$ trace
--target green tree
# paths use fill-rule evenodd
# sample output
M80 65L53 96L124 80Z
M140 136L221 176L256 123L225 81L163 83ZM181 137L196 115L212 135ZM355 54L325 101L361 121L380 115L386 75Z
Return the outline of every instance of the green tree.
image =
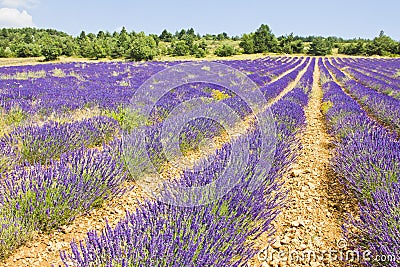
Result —
M254 39L252 34L243 34L242 38L241 39L241 43L240 41L239 46L244 50L242 51L246 54L250 54L254 53Z
M42 54L45 58L45 61L50 61L57 60L60 55L61 55L62 51L62 50L55 41L53 41L49 40L47 44L42 47Z
M0 57L5 58L10 58L14 56L14 54L10 48L10 46L9 48L8 46L4 48L0 47Z
M378 37L374 38L372 42L367 45L367 54L370 55L388 56L394 54L396 54L398 45L398 43L389 37L384 34L384 31L381 31Z
M97 39L94 43L93 41L92 57L98 59L102 58L106 58L109 54L109 48L108 48L106 40Z
M174 43L173 42L172 49L172 55L177 56L182 56L189 55L191 51L191 46L190 48L187 42L181 40Z
M198 38L197 37L193 28L191 28L186 31L186 35L190 36L194 39Z
M169 32L165 29L164 29L159 37L160 40L166 42L171 42L173 38L173 34Z
M295 40L297 41L293 41L291 44L292 50L293 48L293 53L297 53L299 54L304 53L304 45L303 41L299 40Z
M278 38L279 44L279 51L283 53L289 54L298 53L302 53L304 48L304 45L302 41L300 40L295 40L295 39L292 32L291 34L285 36L281 36Z
M208 49L206 41L203 39L199 44L195 44L193 50L192 48L193 52L192 54L197 58L202 58L206 56L208 52Z
M79 47L77 44L72 38L68 37L69 38L65 38L65 39L62 43L62 54L66 56L71 56L79 54Z
M219 47L218 47L215 52L215 56L216 55L220 57L224 57L231 56L235 54L236 54L236 52L233 46L228 45L224 45Z
M328 55L332 53L332 46L330 42L327 39L320 37L314 39L310 46L310 50L309 48L308 53L309 55L318 56L323 56Z
M114 54L118 54L115 56L119 57L122 57L127 56L129 50L131 46L131 39L124 26L118 36L117 45L118 48L115 52L114 50Z
M157 45L154 39L150 36L146 36L144 32L140 32L140 33L136 35L135 39L132 41L129 52L129 59L136 61L148 60L152 60L158 53Z
M221 33L220 33L216 36L216 40L222 41L223 40L229 39L229 37L227 33L225 32Z
M36 57L41 56L41 50L39 45L38 44L28 43L29 44L23 43L18 44L15 51L18 57Z
M278 42L268 25L266 25L262 24L253 35L254 43L254 50L256 53L269 52L276 52L278 49Z
M175 34L178 39L181 40L182 40L183 36L187 35L186 34L186 30L182 29L180 32L176 32Z

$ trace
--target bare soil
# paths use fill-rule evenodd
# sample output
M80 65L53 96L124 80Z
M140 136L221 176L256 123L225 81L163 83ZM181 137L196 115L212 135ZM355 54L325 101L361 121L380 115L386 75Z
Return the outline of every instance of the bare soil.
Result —
M355 202L351 197L344 195L343 187L338 181L329 164L333 149L332 138L326 131L323 115L320 110L322 99L322 90L319 84L319 72L317 64L314 73L314 83L309 102L305 110L307 124L305 132L300 136L303 148L297 162L293 164L291 172L284 179L284 189L288 190L288 204L273 223L276 231L272 236L262 235L256 242L256 246L260 251L256 258L247 265L252 266L343 266L345 265L335 258L339 253L332 253L333 257L326 255L324 251L334 250L341 251L346 251L346 244L342 237L342 226L348 213L354 211Z

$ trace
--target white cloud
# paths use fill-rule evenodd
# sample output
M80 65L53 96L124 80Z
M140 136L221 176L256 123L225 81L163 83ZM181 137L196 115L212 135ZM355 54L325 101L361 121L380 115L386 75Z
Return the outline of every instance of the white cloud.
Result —
M15 8L20 7L27 8L31 8L39 4L39 0L0 0L1 5L6 7Z
M19 10L12 8L0 8L0 28L14 28L29 27L33 27L35 26L32 19L32 16L29 14L24 10L20 12Z

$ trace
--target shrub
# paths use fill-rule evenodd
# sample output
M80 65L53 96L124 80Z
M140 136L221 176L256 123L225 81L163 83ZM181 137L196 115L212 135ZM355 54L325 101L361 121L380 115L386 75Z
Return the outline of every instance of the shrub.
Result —
M228 45L225 45L218 47L215 52L215 56L216 55L220 57L224 57L231 56L236 54L235 48L232 46Z
M149 60L155 59L153 58L158 55L157 45L155 41L152 36L147 36L142 32L138 34L137 34L133 40L130 47L129 54L129 59L136 61Z
M119 124L122 130L129 132L130 132L137 127L146 123L146 118L142 116L141 115L130 108L119 106L117 109L113 110L106 110L104 114L104 115L113 119L117 121Z
M42 48L42 55L46 58L43 60L48 61L50 61L57 60L60 55L62 54L62 50L58 45L51 42L49 42L43 47Z
M332 46L330 42L326 39L321 37L314 39L310 46L310 48L308 52L309 55L318 56L323 56L327 55L332 54Z
M172 54L175 56L184 56L189 54L190 52L190 48L186 43L185 41L179 41L175 43L174 43L172 47Z

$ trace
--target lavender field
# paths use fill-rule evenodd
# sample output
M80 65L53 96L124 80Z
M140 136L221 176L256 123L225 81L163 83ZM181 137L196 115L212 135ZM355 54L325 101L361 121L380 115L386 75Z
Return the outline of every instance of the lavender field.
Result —
M222 60L205 63L197 62L201 71L223 80L230 76L217 68L221 65L240 81L246 81L254 87L249 92L241 91L236 83L230 82L231 88L207 79L190 80L177 84L156 98L142 98L143 92L151 94L151 89L143 91L143 86L156 87L161 82L153 77L189 63L184 61L134 63L130 62L66 63L0 67L0 266L204 266L347 266L349 258L331 260L317 258L291 263L275 257L262 257L261 249L270 246L277 251L305 247L300 251L326 249L340 239L346 241L346 248L369 255L356 260L362 266L400 266L400 260L400 66L400 60L384 58L296 57L280 56L246 60ZM340 201L332 204L332 216L315 215L312 206L325 211L324 195L317 195L311 200L295 193L324 187L323 176L334 180L335 189L350 200L350 208ZM309 161L307 153L326 158L326 174L312 169L298 171L298 164ZM302 218L289 212L292 202L310 203L309 217ZM314 238L311 245L300 233L312 231L326 243L318 247ZM306 153L304 149L307 135L314 136L315 150ZM303 176L315 174L314 182L305 188L298 186ZM168 143L168 134L176 131L177 155ZM324 145L315 137L319 132L329 136L329 144ZM322 127L311 123L313 114L321 119ZM207 195L199 195L197 189L210 186ZM176 188L193 188L187 196ZM179 73L167 77L173 81L181 77ZM159 183L164 191L154 190L153 185ZM154 173L165 179L160 183ZM148 116L143 115L142 110L148 110ZM319 154L324 148L328 155Z

